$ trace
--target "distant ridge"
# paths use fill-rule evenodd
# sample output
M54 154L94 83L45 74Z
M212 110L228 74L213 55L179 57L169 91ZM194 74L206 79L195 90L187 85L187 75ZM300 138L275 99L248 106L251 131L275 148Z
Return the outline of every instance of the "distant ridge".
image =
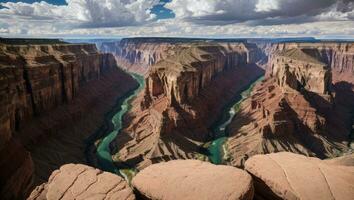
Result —
M4 44L17 45L35 44L65 44L67 43L59 39L55 39L37 38L0 38L0 43Z

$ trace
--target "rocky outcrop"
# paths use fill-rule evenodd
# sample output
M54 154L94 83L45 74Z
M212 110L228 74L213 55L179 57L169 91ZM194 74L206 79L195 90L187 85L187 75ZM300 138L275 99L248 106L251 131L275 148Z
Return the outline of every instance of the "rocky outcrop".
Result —
M136 86L133 79L116 68L116 62L112 55L98 53L94 45L49 44L27 45L10 45L0 44L0 92L1 96L0 117L0 138L1 164L1 176L6 178L1 180L1 195L6 199L16 199L24 197L33 180L33 172L35 171L35 180L38 180L37 172L45 174L43 178L47 179L51 172L51 165L55 163L72 162L84 160L84 149L82 141L100 126L101 118L114 104L117 98ZM69 144L81 144L73 148L80 154L80 158L67 153L70 148ZM97 98L105 96L109 97L105 106L97 106ZM97 116L98 120L80 114L88 110ZM52 141L49 149L43 148L48 141ZM48 162L48 158L54 158L59 162ZM53 151L56 147L60 147L65 142L64 148ZM54 134L57 140L47 139ZM90 122L90 126L78 122ZM85 130L77 130L81 125ZM35 156L31 158L30 154L27 149ZM71 131L72 135L64 135ZM63 154L63 158L55 154ZM96 86L99 92L94 90ZM37 155L42 155L39 159ZM126 84L119 87L122 83ZM76 127L75 122L79 123Z
M177 160L164 163L155 164L148 167L141 171L133 178L132 183L133 187L143 198L150 199L168 200L179 199L212 199L217 200L232 199L249 200L253 199L254 190L251 176L242 170L228 166L219 166L196 160Z
M106 199L129 200L134 200L135 197L131 189L124 179L114 174L96 169L85 165L77 164L67 164L54 171L48 180L48 182L36 187L28 198L28 200L35 200L78 199Z
M348 115L344 114L332 92L331 75L330 71L326 65L318 60L316 54L298 49L286 50L273 54L270 66L267 70L267 75L264 81L255 86L250 97L243 102L239 112L228 127L228 131L230 135L226 144L231 164L235 166L242 166L245 159L252 155L283 151L287 151L324 158L337 156L340 152L347 151L348 139L350 132L348 125Z
M326 64L320 62L316 57L316 51L310 52L304 52L303 50L295 48L296 49L285 50L278 53L273 54L271 59L269 73L269 77L274 77L278 85L282 88L286 90L288 87L294 90L301 90L302 88L308 91L324 95L329 94L330 88L332 82L331 77L331 73ZM313 53L314 55L308 54Z
M254 178L256 194L256 198L265 199L321 199L342 199L340 200L352 199L354 192L354 167L337 164L329 164L325 161L320 160L316 158L306 157L301 155L284 152L280 153L263 155L257 155L252 157L246 161L245 168Z
M305 51L317 51L320 61L328 65L332 70L333 79L334 83L338 82L343 81L354 83L354 66L353 62L354 58L354 43L350 42L319 42L312 42L308 43L304 42L293 42L275 43L271 44L271 43L266 44L261 47L266 55L270 56L278 51L287 50L295 48L297 49L301 49Z
M131 110L125 117L125 127L116 139L115 152L114 157L118 166L124 165L133 166L141 169L153 163L174 159L183 158L183 159L200 157L199 151L201 144L211 138L212 134L209 129L219 116L223 108L241 89L260 76L264 72L255 65L247 64L247 54L242 46L224 46L213 43L203 43L195 44L175 44L173 55L159 62L151 68L146 80L145 90L132 102L133 106Z

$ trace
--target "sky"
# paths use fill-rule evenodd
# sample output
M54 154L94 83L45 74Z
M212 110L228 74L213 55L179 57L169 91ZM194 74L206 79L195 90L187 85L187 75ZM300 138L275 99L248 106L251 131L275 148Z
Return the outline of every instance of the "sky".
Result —
M109 38L116 37L156 36L187 37L214 37L223 38L246 37L303 37L307 36L323 38L354 38L354 0L40 0L23 0L19 1L11 0L0 0L0 36L7 37L66 37L70 38L95 37Z

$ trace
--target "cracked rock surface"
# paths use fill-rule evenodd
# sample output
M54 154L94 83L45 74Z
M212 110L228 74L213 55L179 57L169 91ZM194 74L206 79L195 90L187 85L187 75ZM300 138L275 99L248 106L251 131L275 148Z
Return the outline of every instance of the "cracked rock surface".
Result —
M262 155L256 155L247 160L245 165L245 169L254 176L255 187L256 193L256 197L264 199L300 199L305 200L316 199L320 199L324 200L329 199L333 199L348 200L353 198L354 194L354 167L349 165L342 165L337 158L335 162L330 162L327 160L322 160L301 155L285 152ZM351 156L346 156L345 161L353 157Z
M98 200L102 199L129 200L134 200L135 197L131 189L124 179L114 174L80 164L68 164L63 166L58 170L54 171L47 182L35 188L28 199L29 200L41 200L48 199L46 200L69 199L93 199Z
M231 200L240 199L244 200L252 199L254 191L251 176L244 171L233 167L227 166L214 165L207 162L203 162L198 160L175 160L167 162L151 165L140 172L133 178L132 183L133 187L141 194L143 199L168 200L175 200L179 199L188 200L202 199L205 200L209 199L216 200Z

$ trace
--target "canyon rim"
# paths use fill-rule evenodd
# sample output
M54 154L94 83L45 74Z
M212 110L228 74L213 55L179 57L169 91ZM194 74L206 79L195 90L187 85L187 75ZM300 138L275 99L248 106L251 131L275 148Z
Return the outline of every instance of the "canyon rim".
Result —
M22 1L4 0L0 2L0 199L8 200L111 199L195 200L204 199L220 200L323 199L353 200L354 195L354 2L349 0L297 0L289 1L275 0L199 1L177 0L57 0L26 0Z

